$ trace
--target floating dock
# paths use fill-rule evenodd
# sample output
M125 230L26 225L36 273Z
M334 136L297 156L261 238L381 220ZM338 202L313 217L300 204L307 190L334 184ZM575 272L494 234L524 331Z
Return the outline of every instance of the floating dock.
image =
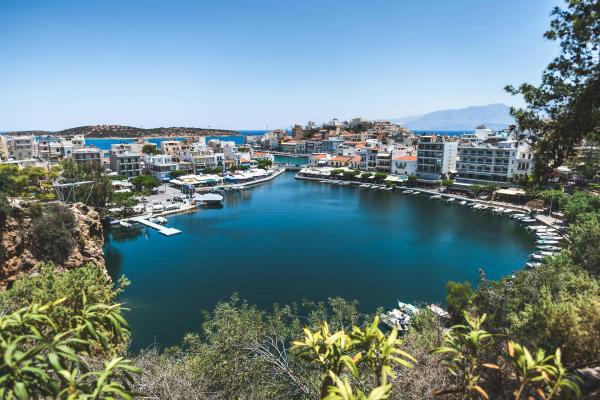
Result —
M142 217L134 217L129 219L130 221L139 223L157 230L160 233L166 236L172 236L181 233L181 231L177 229L173 228L166 227L159 224L154 223Z

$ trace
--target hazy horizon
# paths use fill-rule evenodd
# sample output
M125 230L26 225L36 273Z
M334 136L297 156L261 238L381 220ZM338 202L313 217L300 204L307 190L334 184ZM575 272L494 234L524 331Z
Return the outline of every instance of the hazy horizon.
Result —
M312 121L319 123L335 117L342 120L360 116L371 119L393 119L435 111L499 103L518 106L521 101L503 92L504 85L539 81L541 72L557 52L557 45L543 40L555 1L521 2L514 0L493 3L471 0L443 3L430 0L418 4L377 1L365 3L343 1L291 3L270 1L218 3L138 1L124 3L112 1L96 2L33 2L5 1L0 6L0 131L39 130L60 130L78 126L102 124L151 127L188 126L220 129L259 130Z

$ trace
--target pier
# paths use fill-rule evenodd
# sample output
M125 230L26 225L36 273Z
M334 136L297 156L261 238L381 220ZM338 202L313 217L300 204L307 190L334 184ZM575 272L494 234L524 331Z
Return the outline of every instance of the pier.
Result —
M130 221L139 223L149 227L155 229L160 233L166 236L172 236L181 233L181 231L177 229L173 228L166 227L149 221L143 216L139 216L141 217L136 217L130 218Z

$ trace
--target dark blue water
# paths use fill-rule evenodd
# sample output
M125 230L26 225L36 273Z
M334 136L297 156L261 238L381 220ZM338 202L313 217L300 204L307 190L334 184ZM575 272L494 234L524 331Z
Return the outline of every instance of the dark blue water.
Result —
M274 302L283 303L307 299L322 300L334 295L358 299L362 310L372 312L379 306L392 307L397 299L412 302L442 302L445 296L444 285L449 280L477 282L479 268L484 267L490 280L505 276L523 265L533 246L532 240L525 229L509 218L418 196L356 188L334 186L295 180L293 173L286 173L271 182L244 192L227 193L222 209L202 209L195 213L170 217L167 225L184 231L178 236L166 237L146 228L132 233L120 228L108 233L105 248L107 266L114 279L124 273L133 282L122 298L132 310L127 316L133 327L133 350L156 342L168 346L179 341L184 333L199 330L202 310L211 310L218 301L229 298L233 292L268 310Z

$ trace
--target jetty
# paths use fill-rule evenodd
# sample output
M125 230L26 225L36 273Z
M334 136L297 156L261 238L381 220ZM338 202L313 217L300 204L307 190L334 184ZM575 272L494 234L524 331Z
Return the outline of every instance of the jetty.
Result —
M136 222L149 227L155 229L160 233L166 236L172 236L181 233L181 231L177 229L173 228L166 227L156 223L151 222L143 216L133 217L129 219L129 221Z

